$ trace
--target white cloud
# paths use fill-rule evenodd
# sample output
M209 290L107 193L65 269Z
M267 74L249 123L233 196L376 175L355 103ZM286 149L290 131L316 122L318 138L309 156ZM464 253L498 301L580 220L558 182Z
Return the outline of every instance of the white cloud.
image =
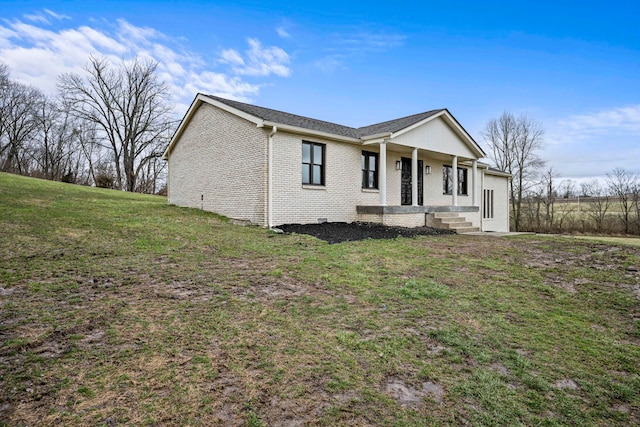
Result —
M330 74L337 70L348 68L346 64L367 56L378 54L402 45L406 39L404 35L392 33L363 31L358 29L354 31L331 34L329 47L326 49L327 55L314 63L322 71Z
M554 121L549 124L545 140L547 144L543 154L556 169L562 172L563 176L575 178L603 176L618 166L636 172L640 172L637 160L640 156L640 105L631 105L593 112L573 115Z
M44 15L39 13L37 14L30 14L24 15L24 18L28 20L33 22L37 22L45 24L50 24L50 20Z
M71 19L70 16L62 14L59 14L48 9L44 9L44 12L48 15L57 20L66 20Z
M66 15L58 14L48 9L42 10L44 11L33 14L28 14L24 15L24 18L30 21L45 24L51 24L51 17L55 20L59 20L70 19L70 17Z
M605 110L590 114L576 115L570 117L566 120L560 122L560 125L564 125L569 130L580 135L589 135L595 133L600 134L605 132L618 131L628 132L640 135L640 104L607 110Z
M243 76L254 76L263 77L271 75L285 77L290 75L289 55L277 46L263 47L258 39L248 39L249 47L243 55L232 49L223 50L219 58L209 62L199 55L183 47L180 40L172 39L153 28L136 26L122 19L117 20L117 25L112 25L104 21L92 21L90 25L70 26L57 30L43 27L53 19L61 20L70 18L46 10L23 20L0 21L0 59L10 67L12 78L33 85L50 94L56 91L57 77L63 73L83 73L83 67L88 63L90 55L106 58L114 64L136 57L158 62L158 75L167 82L177 106L186 108L198 91L249 102L259 91L261 84L245 81ZM213 70L222 63L229 65L229 70Z
M406 38L404 35L387 33L359 32L349 34L339 34L335 35L339 45L351 52L372 53L383 51L396 47L401 46Z
M240 66L244 65L244 61L239 53L235 50L232 49L222 50L221 57L222 61L232 65L239 66Z
M290 38L291 36L291 34L283 27L285 26L280 26L276 28L276 31L279 36L283 38Z
M291 70L288 66L290 60L288 54L282 49L275 46L267 47L263 47L259 40L251 38L248 39L249 49L245 51L244 59L237 51L232 49L224 50L221 54L221 62L231 65L234 72L240 75L257 76L268 76L272 74L283 77L287 77L291 74Z
M632 105L630 106L620 107L591 113L571 115L552 124L549 134L549 142L568 144L596 139L606 136L616 136L622 134L626 136L640 136L640 105Z

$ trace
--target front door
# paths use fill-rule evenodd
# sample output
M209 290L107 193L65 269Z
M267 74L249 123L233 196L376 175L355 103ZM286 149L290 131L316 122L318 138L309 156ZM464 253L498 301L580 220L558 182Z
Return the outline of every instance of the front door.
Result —
M401 187L401 205L412 205L412 178L411 180L412 172L412 158L403 158L400 159L402 164ZM423 205L423 175L421 172L423 169L423 164L422 160L418 160L418 205Z

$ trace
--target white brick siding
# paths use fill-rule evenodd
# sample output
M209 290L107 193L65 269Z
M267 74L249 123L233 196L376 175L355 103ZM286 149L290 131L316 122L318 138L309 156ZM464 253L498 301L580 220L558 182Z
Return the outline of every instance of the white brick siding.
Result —
M195 113L169 156L169 202L176 205L201 209L218 213L233 218L247 220L260 225L266 225L266 199L267 131L237 116L203 103Z
M169 203L215 212L236 219L245 220L267 227L267 161L268 137L271 127L260 128L254 123L207 103L203 103L193 114L169 154ZM379 190L361 189L361 152L366 151L379 152L379 146L342 142L288 132L281 129L273 136L272 211L273 226L288 223L315 223L319 221L339 222L368 221L410 227L425 226L425 213L389 214L357 214L357 205L376 206L380 203ZM418 156L424 165L431 165L431 173L427 175L423 169L417 172L423 177L423 204L427 206L452 206L452 196L442 194L443 165L451 165L450 161L427 158L427 151L420 150ZM325 186L314 186L302 184L302 141L325 144ZM507 191L508 181L505 177L484 174L485 187L495 189L495 218L481 222L486 230L504 231L508 226L508 208ZM401 206L401 171L396 170L396 162L403 157L411 158L411 148L397 152L392 145L387 147L387 206ZM458 137L439 120L427 125L427 136L444 135L447 143ZM468 195L458 195L458 206L471 206L473 202L472 191L472 166L458 165L467 169ZM481 208L479 212L464 212L465 219L480 227L482 215ZM482 204L481 170L476 183L477 205ZM407 139L425 137L420 129L407 133Z
M365 205L375 205L379 203L379 195L378 191L361 190L361 160L362 146L284 132L278 132L273 138L273 162L274 166L273 185L273 219L274 225L290 223L316 223L320 220L326 220L330 222L352 222L357 220L356 206L360 204ZM325 186L302 185L302 140L317 143L325 144Z

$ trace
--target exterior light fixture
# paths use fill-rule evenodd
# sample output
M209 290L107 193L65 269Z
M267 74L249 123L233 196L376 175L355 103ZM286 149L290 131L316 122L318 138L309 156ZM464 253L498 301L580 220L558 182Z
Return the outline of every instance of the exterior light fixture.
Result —
M425 165L425 174L431 174L432 170L431 172L431 166L429 165Z
M401 170L402 168L402 164L401 160L397 160L396 163L396 170Z

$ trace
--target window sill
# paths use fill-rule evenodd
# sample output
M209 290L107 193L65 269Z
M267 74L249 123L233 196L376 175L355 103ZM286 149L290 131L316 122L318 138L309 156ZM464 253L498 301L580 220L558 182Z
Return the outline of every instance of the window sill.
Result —
M361 191L365 193L379 193L379 189L367 188L361 188Z
M467 197L470 195L466 194L459 194L456 196ZM444 196L452 196L452 194L450 193L443 193Z
M315 185L303 184L302 187L302 189L315 190L326 190L326 186L322 185Z

